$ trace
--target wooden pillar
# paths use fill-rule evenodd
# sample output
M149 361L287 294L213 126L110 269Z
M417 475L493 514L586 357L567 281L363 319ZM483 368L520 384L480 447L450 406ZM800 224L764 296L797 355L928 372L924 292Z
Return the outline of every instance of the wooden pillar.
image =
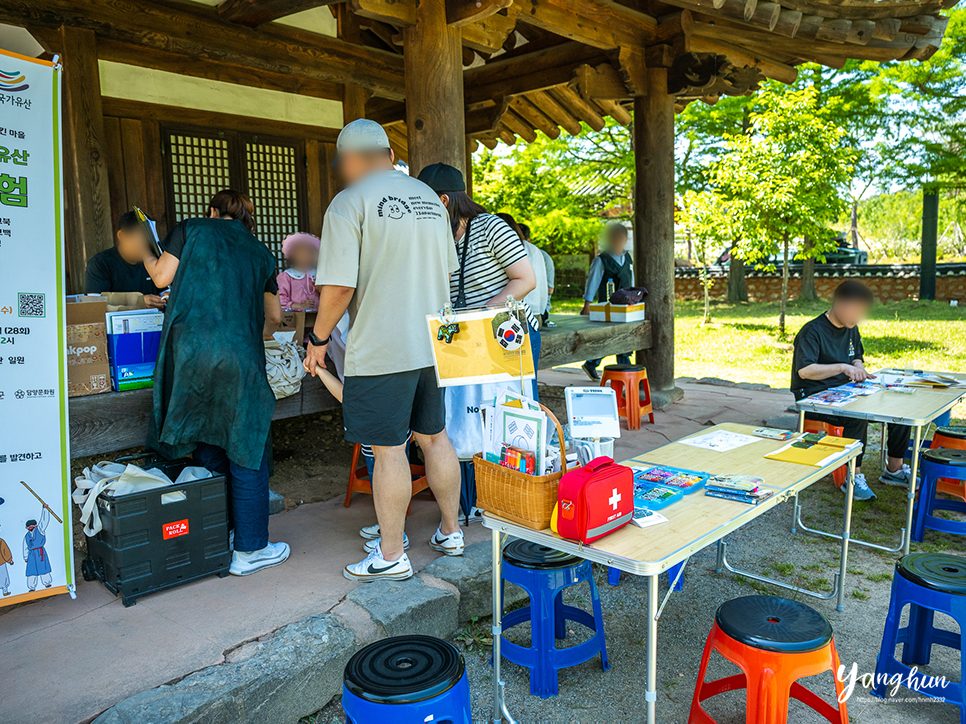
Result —
M345 84L343 94L343 120L344 124L360 118L366 118L365 105L371 94L368 90L356 85ZM337 6L338 34L339 38L355 44L362 44L359 25L357 16L349 10L348 3L344 3Z
M466 174L464 101L461 34L459 29L447 25L445 0L421 0L416 5L416 24L404 30L404 61L409 160L411 175L417 175L424 166L440 162L452 165Z
M104 148L104 127L95 35L93 31L63 26L60 31L62 61L64 66L63 85L64 115L63 135L68 268L71 292L84 292L86 267L89 257L113 245L113 228L107 167Z
M682 391L674 386L674 100L667 90L667 67L650 67L646 70L648 95L635 97L633 126L635 163L634 200L634 245L636 281L648 289L647 316L651 323L652 337L651 349L638 351L638 360L646 363L651 391L657 406L664 407L682 396Z
M939 196L937 190L923 190L922 235L920 271L920 287L919 296L920 300L936 300L936 278Z
M473 196L473 166L472 155L476 148L478 142L467 137L465 145L466 150L465 155L466 159L465 164L465 181L467 194L471 197Z

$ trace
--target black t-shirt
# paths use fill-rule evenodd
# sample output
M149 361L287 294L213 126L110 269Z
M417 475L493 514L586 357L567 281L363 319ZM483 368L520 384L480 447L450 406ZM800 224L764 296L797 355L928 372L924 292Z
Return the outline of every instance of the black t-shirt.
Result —
M175 226L161 243L161 247L163 251L179 259L181 258L187 239L184 226L184 220ZM277 283L276 274L273 274L266 284L265 293L278 294L279 289Z
M143 294L159 295L160 291L154 284L147 272L143 263L129 264L124 260L116 249L112 248L99 253L89 260L86 270L86 292L91 293L122 292L137 292Z
M825 313L804 324L795 338L791 380L791 389L798 400L833 387L845 384L849 381L847 375L841 374L822 380L803 380L798 373L801 369L812 364L851 364L855 359L864 359L864 349L858 327L837 327L831 323Z

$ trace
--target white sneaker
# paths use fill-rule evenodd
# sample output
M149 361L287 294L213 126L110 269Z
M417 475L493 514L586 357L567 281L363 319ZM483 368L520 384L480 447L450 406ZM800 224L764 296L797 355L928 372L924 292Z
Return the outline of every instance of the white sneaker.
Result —
M476 506L473 506L470 511L469 515L464 516L465 525L470 525L471 523L475 523L482 522L483 516L484 511Z
M229 570L230 574L238 576L250 575L266 568L276 566L285 562L290 554L290 547L284 542L270 543L261 550L249 552L234 551Z
M381 536L379 523L361 528L359 534L363 539L370 540L376 540Z
M899 470L895 471L884 470L880 478L880 482L890 486L908 488L912 476L911 467L907 464L903 464Z
M441 552L448 556L462 556L464 551L464 537L461 530L449 535L443 535L438 527L438 529L431 538L429 542L430 547L437 551Z
M372 552L381 541L381 537L371 540L367 540L364 544L364 549L367 553ZM404 532L404 537L403 546L404 550L409 550L410 543L407 535Z
M343 572L344 577L349 580L361 582L370 582L376 580L405 580L413 576L413 570L407 554L403 553L400 558L395 561L387 561L383 558L380 545L377 540L375 547L361 563L346 565Z

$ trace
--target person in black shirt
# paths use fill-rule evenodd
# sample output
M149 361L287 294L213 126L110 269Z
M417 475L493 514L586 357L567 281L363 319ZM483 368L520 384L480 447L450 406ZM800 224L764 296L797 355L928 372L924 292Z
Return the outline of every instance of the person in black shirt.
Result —
M846 280L835 289L832 306L828 311L805 324L795 338L791 382L790 388L797 400L852 381L861 382L875 378L864 367L864 349L858 325L866 316L873 301L873 293L863 284L854 280ZM911 473L909 466L903 463L910 439L910 427L901 425L890 425L887 442L888 465L879 480L885 484L905 487L909 485ZM866 446L868 421L849 417L808 413L805 418L844 428L843 436L860 440ZM855 482L855 499L870 500L876 497L861 472L862 456L857 459Z
M146 232L134 211L128 211L120 217L114 247L97 254L89 260L86 270L86 292L92 294L111 292L135 292L143 294L147 308L163 309L167 300L161 296L161 290L157 288L147 272L143 262Z

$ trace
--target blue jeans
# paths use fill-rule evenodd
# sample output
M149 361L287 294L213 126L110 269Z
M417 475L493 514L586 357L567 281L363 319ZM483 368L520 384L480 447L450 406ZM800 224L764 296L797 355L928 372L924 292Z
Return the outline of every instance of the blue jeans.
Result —
M620 354L616 356L617 364L631 364L631 358L630 354ZM587 360L585 364L596 371L603 359L597 359L595 360Z
M531 341L531 347L535 373L538 371L541 343L541 334L539 329L530 329ZM539 395L537 385L536 375L533 381L533 399L539 402Z
M229 528L234 530L234 550L242 552L258 551L268 545L269 495L269 479L267 457L267 448L263 455L260 468L256 470L242 467L229 460L224 449L200 442L194 452L195 459L208 470L225 476L227 484Z

